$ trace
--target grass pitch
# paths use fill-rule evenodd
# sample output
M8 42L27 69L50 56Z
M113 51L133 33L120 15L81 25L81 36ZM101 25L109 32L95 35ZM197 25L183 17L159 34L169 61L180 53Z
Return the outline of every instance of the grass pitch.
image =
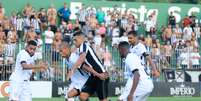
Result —
M201 97L148 97L150 98L146 101L201 101ZM48 99L33 99L33 101L64 101L64 98L50 98ZM99 101L98 98L92 97L94 98L90 98L90 101ZM111 97L108 99L111 99L111 101L117 101L117 97ZM7 101L7 98L0 98L0 101Z

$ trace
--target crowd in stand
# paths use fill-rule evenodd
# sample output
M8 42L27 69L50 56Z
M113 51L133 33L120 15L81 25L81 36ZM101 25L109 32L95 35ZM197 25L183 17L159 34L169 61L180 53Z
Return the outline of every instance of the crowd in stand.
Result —
M199 60L200 60L199 50L200 36L200 26L197 18L193 12L191 16L186 16L180 24L176 23L176 18L171 12L168 18L168 24L161 27L158 24L155 10L143 23L139 23L138 21L132 13L128 11L122 12L118 11L115 5L113 11L107 10L109 11L105 12L100 9L96 9L92 5L88 7L83 4L81 8L76 12L76 20L70 20L71 11L66 3L60 9L56 9L52 3L48 9L40 8L38 12L32 5L28 3L22 11L16 12L10 12L12 13L10 17L5 16L6 11L2 5L0 5L0 65L2 68L2 65L14 64L15 60L15 53L17 53L16 49L24 43L30 40L36 40L38 43L38 48L35 56L37 60L45 60L55 68L50 69L51 73L50 75L59 74L57 75L62 75L61 69L59 69L59 61L63 61L62 60L59 55L59 45L63 41L70 43L72 43L72 35L75 30L80 29L85 33L87 41L88 41L96 52L98 56L103 62L105 66L111 71L111 81L122 80L123 72L124 71L114 66L115 62L113 58L114 53L111 53L110 48L115 49L120 41L127 41L127 33L130 31L134 31L139 32L138 29L143 26L145 34L138 33L139 35L140 42L144 43L154 62L157 66L159 70L166 68L171 68L196 69L200 68ZM45 80L47 79L46 74L42 74L41 77ZM1 77L4 69L0 68L0 75ZM171 64L175 64L174 68ZM174 59L177 61L174 63Z

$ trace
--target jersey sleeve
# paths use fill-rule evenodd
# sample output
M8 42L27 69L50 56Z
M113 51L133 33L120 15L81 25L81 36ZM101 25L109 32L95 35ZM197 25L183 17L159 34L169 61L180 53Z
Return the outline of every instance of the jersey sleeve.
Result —
M88 47L86 43L82 43L80 47L79 48L79 53L78 51L79 55L83 53L87 53L87 47Z
M134 71L139 69L141 66L141 62L138 56L136 55L129 55L125 62L126 62L126 66L131 70L129 71ZM134 60L134 61L133 62L133 60Z
M19 60L20 64L25 63L27 63L28 59L27 61L28 57L27 59L27 54L23 53L21 53L20 56Z

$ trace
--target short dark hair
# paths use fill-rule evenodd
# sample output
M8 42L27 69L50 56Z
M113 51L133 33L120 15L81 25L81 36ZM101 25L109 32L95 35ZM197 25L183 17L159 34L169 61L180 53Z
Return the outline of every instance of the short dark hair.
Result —
M31 40L26 43L29 45L37 46L37 42L35 40Z
M78 36L80 36L84 34L80 31L77 32L76 31L73 35L73 37Z
M134 35L132 36L137 37L137 35L136 31L132 31L128 32L128 35Z
M128 42L127 41L123 41L119 43L118 47L121 47L129 49L130 46Z

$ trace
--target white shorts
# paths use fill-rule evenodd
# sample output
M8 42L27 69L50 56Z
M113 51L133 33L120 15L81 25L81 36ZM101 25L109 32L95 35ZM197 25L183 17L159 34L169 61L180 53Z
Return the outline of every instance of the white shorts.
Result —
M11 100L24 101L32 101L31 87L29 81L25 81L21 82L10 81L9 93L10 95L9 97L9 101Z
M148 87L147 90L148 91L140 91L142 90L138 88L138 85L136 89L136 90L133 96L134 96L133 99L134 97L133 101L146 101L146 100L150 94L152 90L148 90L149 89L153 89L153 87L151 86L146 86ZM132 82L133 82L131 78L130 77L127 81L127 82L122 93L119 97L118 99L120 100L127 101L127 98L129 94L132 87Z

